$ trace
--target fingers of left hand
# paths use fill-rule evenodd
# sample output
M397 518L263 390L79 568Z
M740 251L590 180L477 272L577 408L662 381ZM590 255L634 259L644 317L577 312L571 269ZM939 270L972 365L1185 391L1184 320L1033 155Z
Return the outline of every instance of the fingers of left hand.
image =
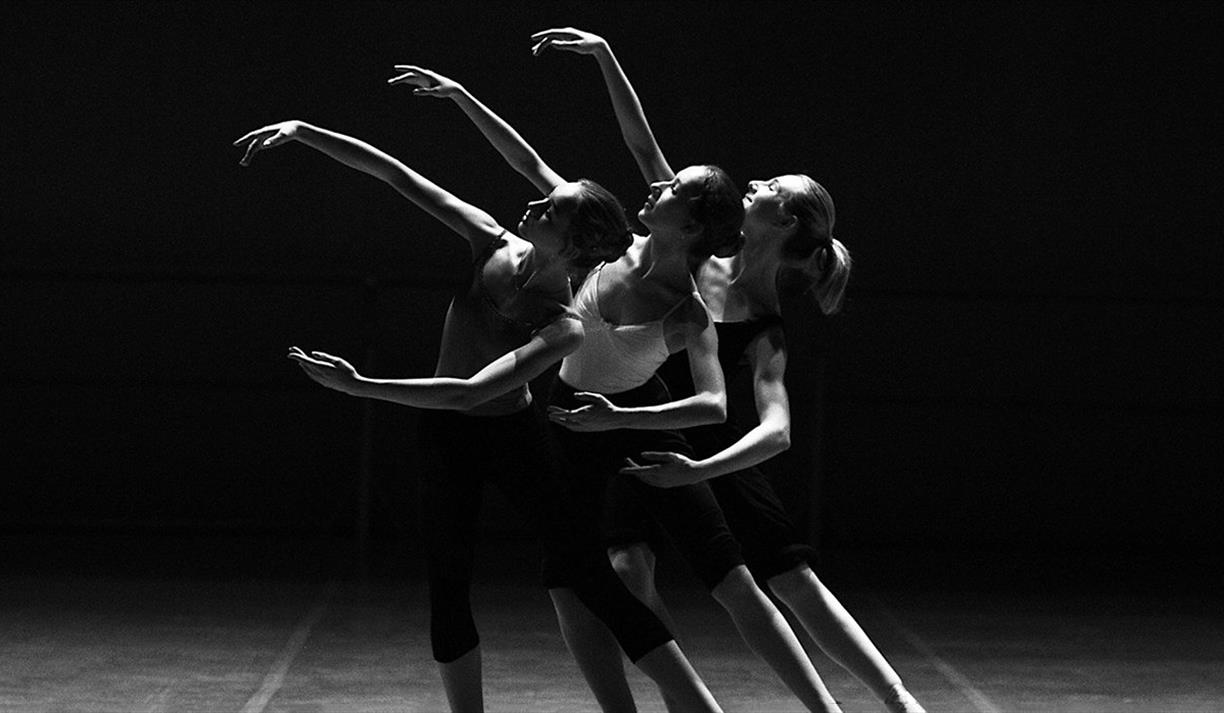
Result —
M267 130L267 127L266 127L248 132L238 139L233 142L233 146L239 146L248 142L259 134L263 133Z
M549 39L553 39L574 34L573 28L552 28L534 33L531 37L532 40Z
M248 146L243 158L240 160L240 164L244 166L249 165L252 158L262 147L262 140L257 136Z

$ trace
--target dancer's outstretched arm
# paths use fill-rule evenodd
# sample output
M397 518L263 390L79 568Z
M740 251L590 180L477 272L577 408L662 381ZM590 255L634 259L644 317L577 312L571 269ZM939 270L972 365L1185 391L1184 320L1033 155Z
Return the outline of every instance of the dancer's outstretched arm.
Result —
M388 80L388 84L412 86L414 95L452 99L513 168L530 181L545 195L565 180L543 161L539 155L522 137L518 132L493 111L473 96L463 85L433 71L414 65L396 65L395 70L400 74Z
M574 431L601 431L622 428L653 430L662 429L676 429L723 422L726 418L726 394L723 374L717 358L717 334L704 303L695 298L689 302L688 310L680 309L677 318L683 320L684 345L679 348L687 350L696 393L692 396L660 404L637 407L614 406L605 396L590 392L579 392L574 396L588 404L571 410L550 405L548 416L554 422Z
M295 347L289 354L311 378L326 386L355 395L428 408L466 410L529 381L577 347L582 337L582 327L576 319L559 318L535 333L528 343L492 362L474 376L464 379L439 377L398 380L373 380L362 377L343 359L319 353L310 356ZM294 141L303 143L346 165L382 180L468 240L475 255L505 232L488 213L457 198L387 154L359 140L299 121L289 121L267 126L249 133L233 143L247 146L241 163L245 166L260 151Z
M582 325L577 319L560 317L536 332L526 344L498 358L469 378L433 377L397 379L374 379L361 376L350 363L339 357L316 351L308 353L297 347L290 348L288 356L295 361L311 379L324 386L353 396L376 399L414 407L465 411L529 382L578 347L582 339Z
M623 137L647 183L670 180L675 175L661 151L646 118L638 97L607 42L600 36L573 28L556 28L534 33L531 38L536 43L531 51L537 55L550 48L594 56L598 61Z
M784 382L787 354L781 327L775 327L764 332L750 344L747 353L753 371L754 397L759 423L734 443L707 458L695 460L673 452L645 452L641 454L641 464L621 469L622 474L633 475L656 487L673 487L701 481L746 469L759 464L788 449L790 445L790 416L788 395Z
M295 141L305 144L343 164L384 181L410 200L469 241L474 255L479 254L490 241L499 237L504 230L487 212L459 199L396 159L363 141L300 121L292 120L269 125L250 132L234 142L236 146L246 145L246 153L239 163L247 167L257 152Z

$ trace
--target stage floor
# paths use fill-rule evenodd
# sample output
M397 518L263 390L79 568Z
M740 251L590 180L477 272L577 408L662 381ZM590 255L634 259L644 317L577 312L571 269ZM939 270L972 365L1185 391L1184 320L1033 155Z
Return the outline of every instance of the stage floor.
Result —
M419 557L409 546L381 540L363 566L351 541L281 538L9 535L0 540L0 712L155 711L202 713L446 711L446 703L429 653L427 610ZM827 553L819 572L930 712L1216 712L1224 708L1224 600L1207 579L1211 558L1122 561L1090 555L878 552ZM512 540L485 544L474 602L484 646L486 704L489 711L598 711L563 645L546 594L535 585L531 543ZM720 608L685 574L670 566L660 586L678 622L681 644L726 711L761 712L802 710L772 673L745 648ZM846 713L883 709L865 688L812 647L817 668ZM628 667L642 712L665 710L649 680Z

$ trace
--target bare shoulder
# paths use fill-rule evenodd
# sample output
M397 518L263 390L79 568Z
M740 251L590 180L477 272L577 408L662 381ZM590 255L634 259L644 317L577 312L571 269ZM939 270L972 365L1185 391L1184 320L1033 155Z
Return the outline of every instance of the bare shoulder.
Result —
M504 280L508 284L512 284L514 276L518 274L527 262L534 247L530 242L509 231L504 231L486 247L485 274L486 282L499 283Z
M711 324L712 320L710 313L705 301L699 292L694 291L680 304L670 316L672 321L686 329L699 332L705 329Z
M533 244L508 230L501 233L501 239L504 244L497 249L502 251L516 263L519 262L529 254L534 248Z
M477 226L473 226L466 233L466 238L470 246L474 259L478 259L482 256L497 249L511 233L503 227L490 219L487 223L483 223Z

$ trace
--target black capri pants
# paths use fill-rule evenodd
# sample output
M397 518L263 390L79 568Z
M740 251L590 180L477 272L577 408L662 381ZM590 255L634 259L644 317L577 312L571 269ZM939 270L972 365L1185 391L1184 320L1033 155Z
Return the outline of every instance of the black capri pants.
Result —
M574 486L591 507L598 507L605 545L610 547L636 541L635 531L621 531L618 526L625 521L619 514L621 508L647 513L657 522L708 589L713 589L734 568L745 563L740 549L710 488L704 483L668 488L658 488L619 472L626 458L637 458L642 451L670 451L691 455L692 451L684 437L676 430L619 429L595 432L578 432L553 424L552 429L561 445L566 468L570 471ZM671 400L666 387L657 376L630 391L604 395L619 406L637 406L661 403ZM559 378L554 381L549 400L550 404L571 410L584 404L574 397L576 390Z
M470 591L483 487L486 480L499 487L537 537L542 553L541 579L546 588L571 588L585 605L608 626L631 662L673 639L669 631L653 613L630 593L611 567L595 524L595 511L583 512L581 503L568 492L542 414L533 406L512 414L496 416L474 416L452 411L433 410L421 412L420 435L426 462L422 472L419 522L427 559L431 614L431 643L435 660L445 663L454 661L480 644L470 606Z
M744 559L754 578L763 583L776 576L817 561L817 553L800 535L792 518L773 487L769 477L759 468L753 467L705 481L722 509L728 526L741 545ZM630 501L625 501L613 510L616 520L610 527L617 532L621 544L645 543L655 548L659 546L660 531L649 512ZM682 430L697 458L709 457L738 440L744 434L732 424L716 424Z

